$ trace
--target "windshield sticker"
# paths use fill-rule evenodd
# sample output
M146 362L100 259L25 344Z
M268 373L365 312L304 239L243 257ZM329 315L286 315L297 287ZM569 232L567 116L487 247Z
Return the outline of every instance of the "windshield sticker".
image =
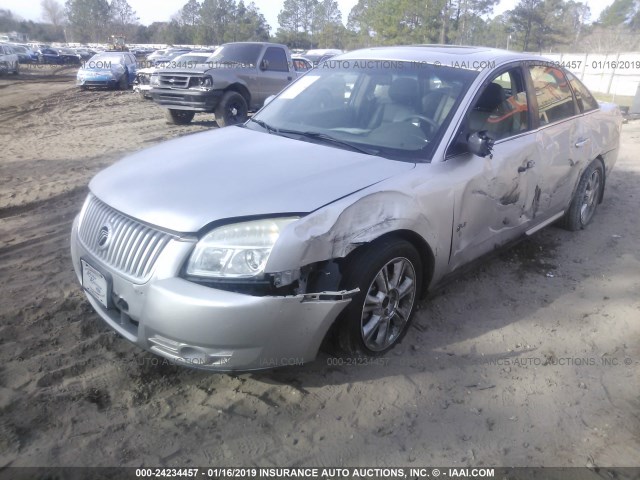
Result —
M295 98L303 91L308 87L318 80L321 76L312 76L306 75L300 79L294 84L280 95L279 98L286 99L291 99Z

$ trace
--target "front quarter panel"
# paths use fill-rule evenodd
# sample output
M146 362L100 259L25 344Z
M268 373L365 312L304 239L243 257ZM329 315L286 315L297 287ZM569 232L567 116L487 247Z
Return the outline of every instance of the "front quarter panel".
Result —
M400 231L408 231L416 234L424 240L429 247L435 259L433 279L439 277L446 272L451 239L451 228L454 193L446 175L447 165L418 164L414 170L358 192L322 208L287 226L280 235L266 266L266 272L273 273L294 270L313 263L345 257L358 246L371 242L384 235Z

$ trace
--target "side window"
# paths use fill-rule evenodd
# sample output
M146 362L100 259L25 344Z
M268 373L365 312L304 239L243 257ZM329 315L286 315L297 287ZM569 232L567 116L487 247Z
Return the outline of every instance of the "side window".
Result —
M562 71L554 67L540 66L531 66L529 68L537 100L541 125L545 125L571 117L577 114L576 107L570 87Z
M493 138L497 140L513 136L529 129L529 107L524 79L520 68L514 68L497 76L485 86L468 115L468 129L469 133L485 130Z
M268 64L267 70L274 71L289 72L287 57L283 49L276 47L268 47L264 55L263 60L267 60Z
M571 86L573 90L579 107L582 112L586 112L598 109L599 107L598 103L596 100L582 82L581 82L571 73L567 71L567 77Z

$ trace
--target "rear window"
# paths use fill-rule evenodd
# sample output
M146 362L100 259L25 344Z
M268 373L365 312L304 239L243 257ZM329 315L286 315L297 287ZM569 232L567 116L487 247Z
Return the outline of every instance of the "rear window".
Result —
M595 110L599 108L598 102L591 94L587 87L571 73L567 71L567 77L575 95L579 107L582 112L587 112Z

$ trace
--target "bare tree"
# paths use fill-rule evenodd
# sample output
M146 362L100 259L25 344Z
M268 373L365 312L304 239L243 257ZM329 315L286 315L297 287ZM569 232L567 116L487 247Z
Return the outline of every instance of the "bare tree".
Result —
M41 3L42 12L42 16L44 21L53 25L57 27L63 24L65 17L64 7L55 0L42 0Z
M110 11L115 29L120 31L117 33L125 33L125 31L129 26L137 24L139 19L135 12L126 0L112 0L110 6Z

